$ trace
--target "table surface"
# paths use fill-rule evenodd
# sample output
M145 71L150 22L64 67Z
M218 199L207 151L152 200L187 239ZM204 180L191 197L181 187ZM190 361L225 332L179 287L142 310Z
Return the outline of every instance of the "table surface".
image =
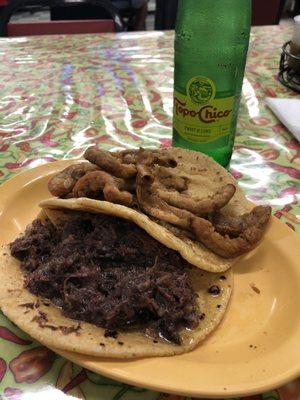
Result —
M173 32L145 32L128 34L78 35L0 39L0 182L4 181L25 169L34 167L58 159L79 157L90 143L96 144L106 149L113 149L170 145L172 130ZM274 214L293 229L300 232L299 207L298 201L300 172L299 165L300 147L294 138L267 108L264 102L264 97L300 97L281 85L277 79L278 66L281 46L291 36L291 26L278 26L253 28L244 84L234 153L229 170L238 180L250 199L258 203L269 204L273 207ZM170 396L127 386L87 371L58 356L53 357L51 353L28 337L0 314L0 398L13 400L24 399L51 399L77 398L91 400L149 400L156 399L183 400L184 397ZM295 400L300 397L300 381L295 381L287 386L252 399ZM18 370L10 367L13 360L15 365L22 362L22 373L18 375ZM24 362L24 353L30 358L31 362Z

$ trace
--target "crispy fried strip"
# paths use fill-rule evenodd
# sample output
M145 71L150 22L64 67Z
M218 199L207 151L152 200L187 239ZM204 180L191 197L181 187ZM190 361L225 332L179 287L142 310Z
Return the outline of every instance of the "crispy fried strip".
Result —
M136 155L132 153L133 154L128 154L124 155L123 159L123 163L128 164L136 164L137 157L136 156Z
M133 202L133 199L132 194L126 191L122 191L116 186L109 185L105 185L103 191L104 197L107 201L127 206L131 206Z
M196 217L192 221L191 226L192 230L195 235L196 239L203 243L204 245L215 253L225 258L235 257L251 250L256 246L261 239L271 214L271 208L268 206L257 206L248 214L246 214L238 218L243 218L245 223L244 228L240 233L238 237L231 238L227 235L223 236L215 230L215 228L211 222L202 218Z
M152 192L151 186L154 178L148 166L142 165L138 165L137 168L138 172L136 182L136 191L138 202L141 208L148 214L160 220L165 221L184 229L189 229L193 215L187 211L176 208L169 205Z
M188 189L188 178L179 176L175 174L172 170L172 169L160 166L156 166L154 174L155 174L155 176L163 186L168 188L171 189L178 190L176 191L181 192Z
M99 169L98 167L87 162L81 163L69 166L51 178L48 184L48 189L52 195L59 197L66 196L71 192L77 180L89 172L94 171Z
M110 153L115 157L119 159L123 164L142 164L150 166L157 165L173 168L177 166L177 162L174 157L170 155L166 150L165 154L160 151L149 149L140 148L138 149L128 149L117 152Z
M115 153L111 153L116 157L121 159L122 163L127 164L136 164L137 160L138 154L140 151L140 149L127 149Z
M130 178L132 179L123 180L124 182L124 187L121 189L132 193L135 193L136 189L136 179L134 178ZM121 179L120 177L119 179Z
M171 156L167 154L163 155L161 155L158 153L154 153L154 164L171 168L175 168L177 166L177 162L174 157Z
M110 152L99 149L95 146L91 146L85 151L84 156L87 160L94 164L95 164L105 171L117 177L126 179L134 177L136 174L136 168L134 164L124 164L117 158L113 156Z
M141 148L137 155L137 158L136 163L151 166L157 165L162 166L173 168L177 167L177 162L174 157L167 153L163 154L160 152L153 150L149 150Z
M234 194L236 189L233 184L227 184L220 189L214 194L201 199L193 198L186 194L182 194L177 191L171 191L166 189L159 186L155 188L157 195L163 200L169 204L174 206L180 208L187 210L198 216L205 216L213 213L217 211L226 205L230 201Z
M139 178L138 186L139 188L140 191L142 187L142 184L145 184L147 189L149 184L154 182L154 177L152 171L150 167L144 164L138 164L137 167L137 178Z
M256 212L245 214L239 217L235 217L225 216L221 214L216 214L210 219L215 228L216 231L222 235L227 235L231 237L236 237L245 230L248 226L255 225L257 217L257 210Z
M116 178L107 173L103 171L95 171L87 174L78 180L74 187L73 191L74 197L97 197L103 192L105 200L114 203L122 204L128 206L132 204L133 199L132 194L126 191L122 191L123 188L125 188L125 184L124 179Z

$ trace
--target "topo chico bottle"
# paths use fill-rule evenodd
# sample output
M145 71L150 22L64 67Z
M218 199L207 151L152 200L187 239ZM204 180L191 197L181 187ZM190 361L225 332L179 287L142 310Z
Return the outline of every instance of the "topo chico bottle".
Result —
M182 147L202 152L212 157L223 166L227 166L230 160L234 141L239 103L248 46L251 22L251 0L179 0L176 26L175 43L174 98L173 123L173 146Z

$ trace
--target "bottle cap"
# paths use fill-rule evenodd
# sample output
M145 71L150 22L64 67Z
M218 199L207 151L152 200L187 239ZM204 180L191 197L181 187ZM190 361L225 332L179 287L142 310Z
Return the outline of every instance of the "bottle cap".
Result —
M294 17L295 24L294 25L294 30L292 40L293 43L299 46L300 46L300 15Z

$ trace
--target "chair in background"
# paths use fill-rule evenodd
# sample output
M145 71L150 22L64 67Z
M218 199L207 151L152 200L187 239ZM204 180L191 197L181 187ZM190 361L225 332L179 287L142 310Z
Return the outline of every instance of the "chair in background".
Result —
M275 25L279 23L286 0L252 0L252 25ZM178 0L156 0L155 28L157 30L161 30L174 29L175 25L178 2Z
M155 23L155 30L166 30L173 29L175 28L175 24L178 4L178 0L156 0Z
M279 24L282 13L286 0L252 0L252 26L265 25L275 25Z
M65 2L68 7L65 7L62 5L51 6L50 9L51 20L55 21L60 20L77 20L88 19L109 18L110 16L109 12L104 8L100 11L96 6L85 0L80 0L80 2L77 0L59 0ZM107 5L109 6L113 5L118 12L122 20L124 30L133 30L140 10L135 8L131 6L131 0L125 1L121 0L121 3L128 3L128 7L124 7L118 8L117 4L113 1L109 1L105 1L111 4ZM70 4L74 6L70 8Z
M95 33L120 31L124 31L124 26L118 10L113 6L109 0L88 0L72 2L59 0L11 0L8 6L4 7L0 13L0 36L14 36L54 34ZM85 19L85 15L81 20L75 20L23 23L10 23L10 19L15 12L29 4L34 5L53 7L63 7L66 11L82 5L82 3L89 5L93 8L94 12L93 19Z

